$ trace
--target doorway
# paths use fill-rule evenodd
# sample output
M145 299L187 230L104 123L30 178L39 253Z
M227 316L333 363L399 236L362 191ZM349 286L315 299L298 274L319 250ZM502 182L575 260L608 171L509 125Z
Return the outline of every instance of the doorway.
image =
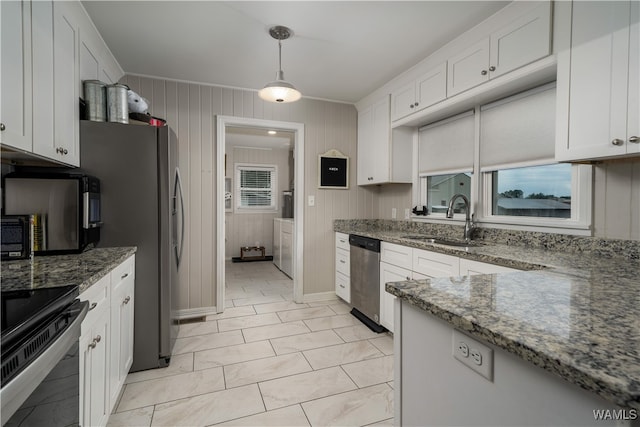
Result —
M230 181L235 186L235 179L227 180L226 172L230 170L234 171L235 165L227 165L225 156L227 143L230 135L238 134L255 135L268 130L287 134L291 136L293 148L293 174L294 197L293 222L292 261L293 301L302 303L303 295L303 259L304 163L304 125L300 123L286 122L226 116L216 116L216 123L217 140L216 163L217 171L216 175L217 183L216 210L217 250L216 265L217 269L216 284L216 308L219 313L224 311L225 307L226 255L226 212L230 209L234 209L234 199L229 204L229 199L224 197L229 190L233 191L229 186ZM268 147L246 147L252 149L265 149ZM277 207L278 211L282 211L281 201Z

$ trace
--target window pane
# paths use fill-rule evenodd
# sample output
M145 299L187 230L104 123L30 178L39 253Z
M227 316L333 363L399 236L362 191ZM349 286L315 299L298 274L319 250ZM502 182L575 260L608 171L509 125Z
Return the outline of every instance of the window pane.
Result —
M427 208L430 213L446 213L449 201L455 194L463 194L471 201L471 173L460 173L458 174L436 175L427 177L427 196L428 204ZM454 207L454 213L464 212L464 203L458 198Z
M492 178L493 184L493 208L492 213L496 215L565 218L571 218L571 187L572 177L570 164L555 164L553 165L539 166L495 171Z
M271 191L251 190L241 190L240 196L241 198L241 206L245 206L249 207L254 206L271 206Z
M251 170L241 170L241 188L271 188L271 171Z

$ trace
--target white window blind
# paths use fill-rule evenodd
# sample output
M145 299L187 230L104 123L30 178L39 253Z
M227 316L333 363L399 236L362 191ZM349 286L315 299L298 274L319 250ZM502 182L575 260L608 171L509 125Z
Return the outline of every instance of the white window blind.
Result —
M480 112L480 167L483 172L507 167L536 165L554 163L555 149L555 82L539 87L481 107Z
M236 194L236 210L277 210L277 199L276 195L277 181L276 166L236 164L235 184Z
M473 170L475 121L473 110L423 127L419 130L419 154L418 170L421 175L432 175L440 173L469 172Z

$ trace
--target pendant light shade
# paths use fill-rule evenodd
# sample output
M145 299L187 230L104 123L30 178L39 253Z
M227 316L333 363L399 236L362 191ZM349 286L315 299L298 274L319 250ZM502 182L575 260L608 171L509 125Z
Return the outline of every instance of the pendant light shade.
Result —
M281 59L281 41L290 37L292 32L287 27L279 26L274 26L269 31L270 35L275 39L278 40L279 52L279 70L276 75L276 80L269 83L262 89L258 93L259 97L266 101L272 102L283 103L293 102L299 100L301 97L301 93L290 83L284 80L284 74L282 70Z

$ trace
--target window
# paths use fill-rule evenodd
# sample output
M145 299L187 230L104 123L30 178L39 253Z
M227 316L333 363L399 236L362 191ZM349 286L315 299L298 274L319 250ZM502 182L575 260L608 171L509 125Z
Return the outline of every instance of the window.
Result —
M548 165L502 170L492 172L492 215L561 218L571 218L572 173L570 164L554 164Z
M277 183L277 169L275 165L235 164L235 179L236 183L235 190L235 208L236 212L268 212L277 211L277 199L276 195Z
M426 183L426 193L427 207L429 214L446 214L450 199L456 194L462 194L466 196L468 200L471 200L471 185L472 173L459 173L457 174L435 175L425 177ZM454 208L454 213L464 213L464 209L462 205L462 201L459 199Z

